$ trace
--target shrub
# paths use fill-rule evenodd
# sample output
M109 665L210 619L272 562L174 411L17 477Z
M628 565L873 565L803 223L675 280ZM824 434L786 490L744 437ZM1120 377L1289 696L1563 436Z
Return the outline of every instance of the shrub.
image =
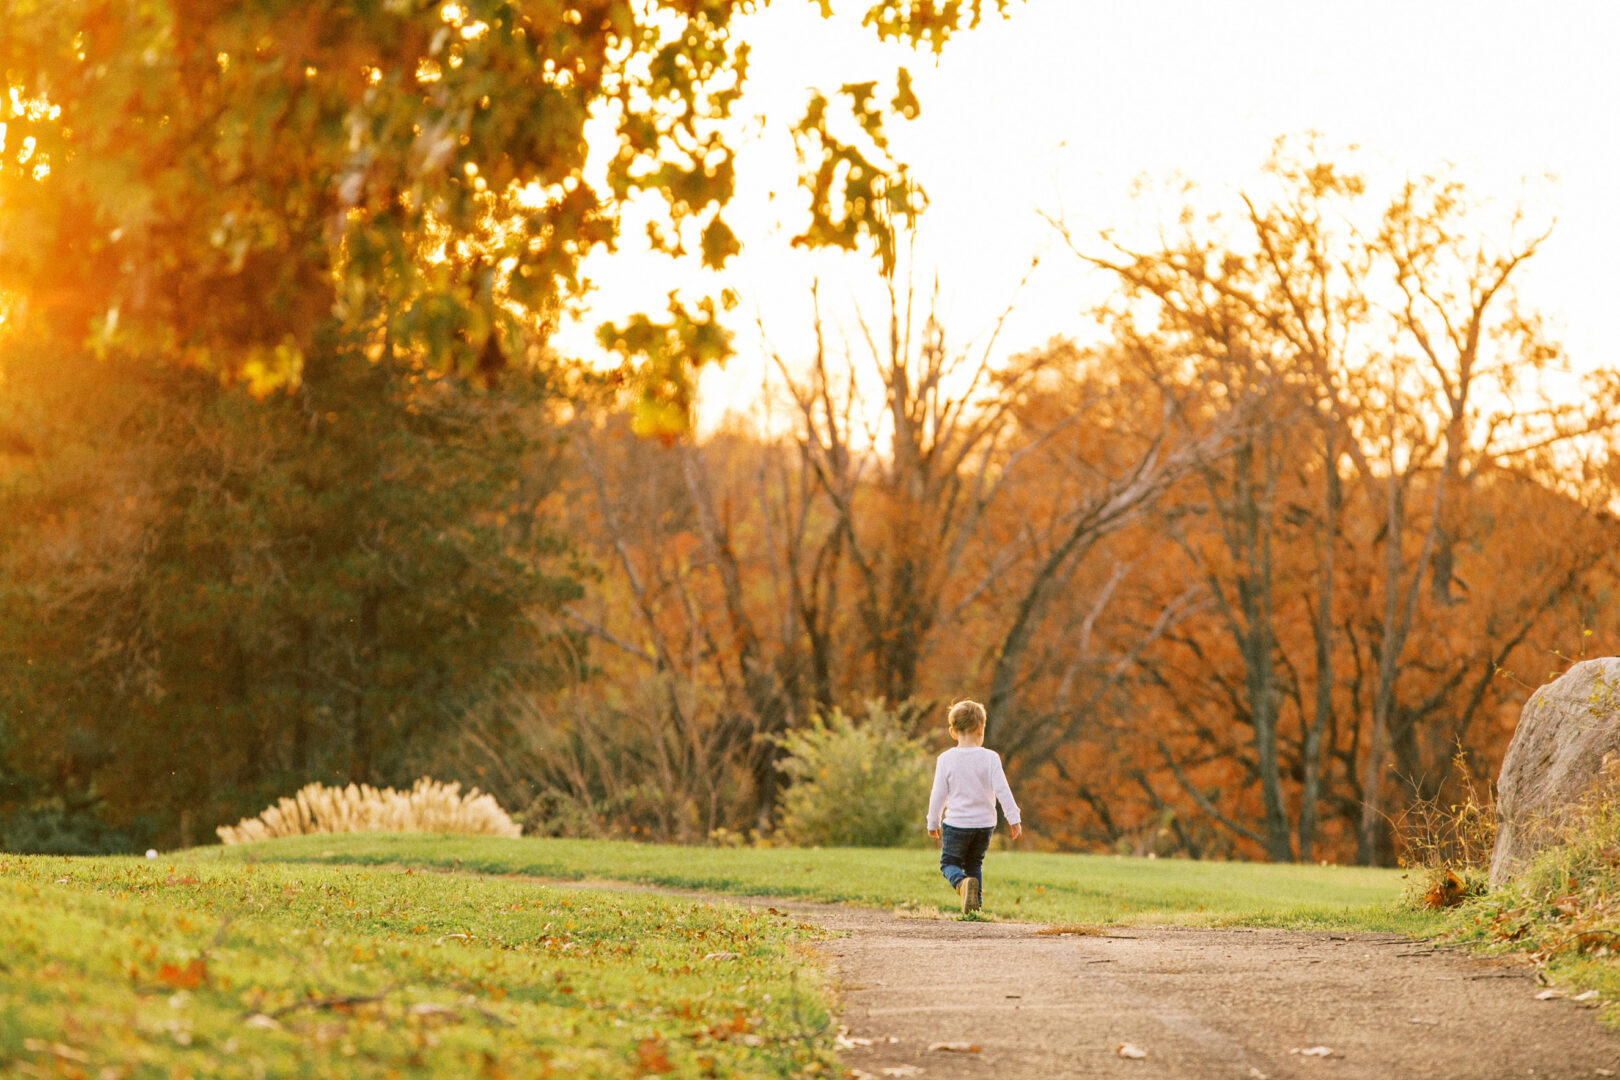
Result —
M817 716L810 727L791 732L777 740L788 755L776 766L793 780L781 799L778 827L781 837L798 845L887 847L921 842L931 775L928 754L921 740L905 735L898 713L879 702L868 702L866 719L859 724L836 708L829 716Z
M1461 777L1459 801L1445 804L1441 795L1417 799L1395 823L1404 850L1400 864L1408 868L1405 903L1436 910L1456 906L1466 899L1484 895L1488 890L1488 871L1496 834L1495 804L1489 785L1476 782L1464 754L1460 750L1452 759L1453 772Z
M91 855L125 853L137 850L136 842L125 832L115 828L89 810L70 810L59 800L51 800L44 804L0 816L0 850L20 854Z
M492 798L475 788L462 796L459 783L446 784L423 777L407 792L351 784L341 788L312 783L299 790L293 798L284 797L256 817L242 820L235 826L220 826L216 831L224 843L232 844L298 834L379 831L449 832L517 837L522 831Z

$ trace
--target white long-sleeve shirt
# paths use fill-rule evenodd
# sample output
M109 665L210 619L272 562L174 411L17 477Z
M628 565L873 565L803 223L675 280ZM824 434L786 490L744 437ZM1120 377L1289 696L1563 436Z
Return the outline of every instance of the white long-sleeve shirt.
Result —
M945 751L938 756L927 816L927 827L930 832L937 830L942 822L960 828L993 827L996 823L995 802L999 800L1009 825L1020 823L1021 815L1006 779L999 754L981 746L958 746Z

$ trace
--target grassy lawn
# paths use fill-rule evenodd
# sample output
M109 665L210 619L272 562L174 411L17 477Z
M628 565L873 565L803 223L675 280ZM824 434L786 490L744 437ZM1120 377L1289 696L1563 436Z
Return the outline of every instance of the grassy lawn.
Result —
M201 849L187 857L229 864L252 860L330 864L404 865L575 880L590 879L635 882L738 895L767 895L916 909L948 908L956 899L937 872L937 854L927 850L692 848L609 841L398 835L372 833L298 837L227 848ZM1396 908L1402 885L1400 870L1205 862L993 851L986 861L986 911L996 918L1030 921L1221 926L1233 925L1429 933L1441 923L1437 916Z
M694 1077L780 1077L834 1074L827 987L801 943L814 933L787 917L654 895L555 889L530 883L387 868L344 867L221 858L217 850L157 859L0 856L0 1074L6 1077L165 1078L643 1077L668 1073ZM403 861L422 837L391 846L390 857ZM428 839L424 851L437 852L446 842Z
M0 1076L138 1078L649 1077L806 1077L835 1074L827 983L804 945L817 932L787 915L647 893L573 890L493 875L636 882L734 894L766 894L935 912L953 901L928 851L681 848L599 841L361 834L314 836L176 853L159 859L0 856ZM1238 925L1428 933L1438 918L1398 909L1399 872L996 852L988 860L988 911L996 918L1057 922Z

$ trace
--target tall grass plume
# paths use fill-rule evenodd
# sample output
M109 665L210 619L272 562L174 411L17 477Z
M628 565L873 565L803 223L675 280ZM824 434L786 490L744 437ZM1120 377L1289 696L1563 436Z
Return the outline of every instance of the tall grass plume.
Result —
M416 781L408 792L351 783L345 787L329 787L317 782L302 787L293 797L284 797L255 817L215 830L226 845L300 834L383 831L483 834L518 838L522 830L491 797L475 788L462 795L459 783L444 783L424 777Z

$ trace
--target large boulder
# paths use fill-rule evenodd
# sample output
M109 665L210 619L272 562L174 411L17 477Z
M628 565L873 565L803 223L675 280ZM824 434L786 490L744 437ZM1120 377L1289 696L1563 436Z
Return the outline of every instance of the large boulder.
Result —
M1557 828L1566 810L1592 787L1602 774L1606 755L1620 751L1620 658L1608 657L1580 662L1556 680L1538 689L1526 704L1503 761L1497 788L1497 835L1491 861L1490 883L1500 886L1557 835Z

